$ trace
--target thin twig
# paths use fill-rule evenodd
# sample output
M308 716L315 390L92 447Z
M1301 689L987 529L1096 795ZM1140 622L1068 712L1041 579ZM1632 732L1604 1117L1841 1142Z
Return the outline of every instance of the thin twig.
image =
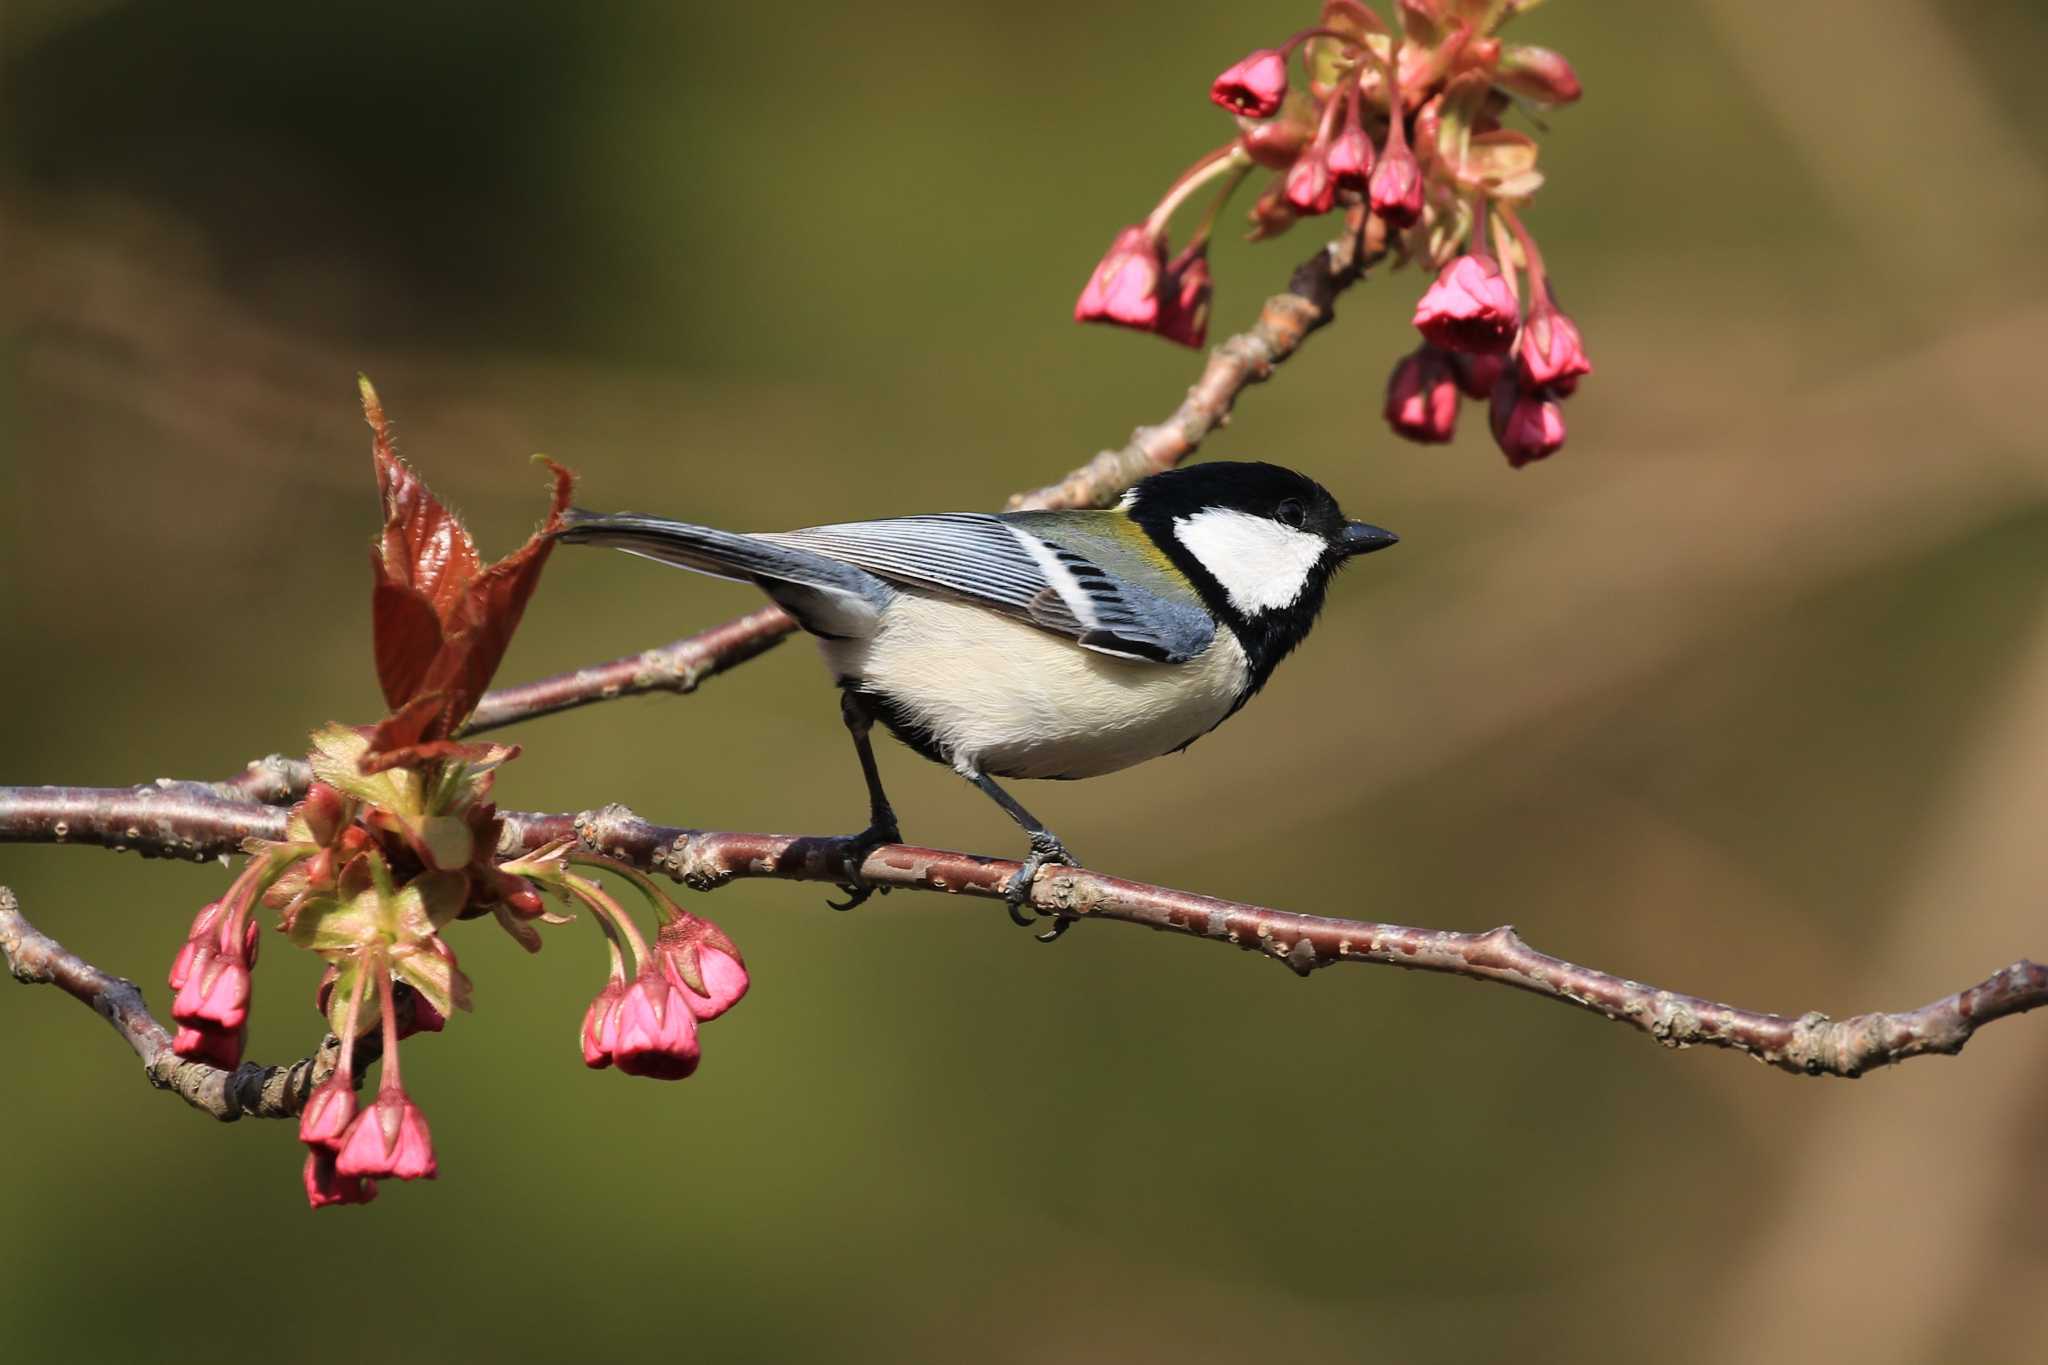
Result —
M661 647L524 684L486 692L462 733L470 735L601 701L659 691L685 694L694 691L703 681L751 659L780 643L796 626L792 618L779 608L770 606Z
M119 1034L141 1061L149 1084L174 1093L192 1107L226 1123L243 1117L290 1118L301 1112L307 1096L332 1073L340 1055L340 1042L330 1033L313 1055L284 1066L263 1066L246 1061L232 1072L176 1056L169 1032L151 1015L136 984L104 972L34 927L21 912L15 892L0 885L0 951L15 979L26 984L52 984L96 1011ZM368 1047L358 1046L358 1063L371 1059Z
M1123 922L1233 945L1276 959L1302 975L1343 962L1389 965L1499 983L1573 1005L1639 1029L1671 1047L1714 1046L1742 1051L1790 1072L1851 1077L1919 1055L1957 1052L1981 1024L2048 1004L2048 968L2023 959L1979 984L1916 1010L1858 1015L1838 1022L1818 1013L1790 1017L1741 1009L1570 963L1532 949L1508 926L1474 934L1292 913L1117 878L1083 869L1051 867L1036 878L1029 903L1048 916ZM743 877L838 883L845 879L845 840L833 837L706 831L650 824L619 805L577 814L506 813L499 851L507 857L565 838L705 891ZM113 846L112 830L136 851L173 855L210 841L277 837L283 812L259 804L190 795L179 814L141 826L128 823L136 789L0 788L0 840L49 842L57 814L38 803L58 802L67 822L87 833L68 841ZM870 852L858 872L874 886L950 893L1000 901L1017 862L905 845L885 845ZM196 829L178 828L180 815L195 820ZM92 814L95 796L106 804L103 814Z

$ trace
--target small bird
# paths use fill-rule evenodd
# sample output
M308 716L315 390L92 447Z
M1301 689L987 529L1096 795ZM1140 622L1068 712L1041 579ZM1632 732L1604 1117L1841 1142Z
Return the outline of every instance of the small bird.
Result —
M1393 533L1345 518L1331 494L1303 474L1270 464L1216 462L1166 471L1140 481L1111 509L919 515L774 533L742 534L644 515L571 510L558 536L756 585L818 639L861 765L870 803L869 825L847 845L848 909L870 895L857 870L869 849L901 839L869 739L877 720L918 754L948 766L982 790L1028 833L1031 853L1005 889L1018 924L1036 874L1048 863L1073 863L1063 843L993 778L1079 779L1110 773L1187 747L1244 706L1311 629L1333 573L1350 558L1396 543Z

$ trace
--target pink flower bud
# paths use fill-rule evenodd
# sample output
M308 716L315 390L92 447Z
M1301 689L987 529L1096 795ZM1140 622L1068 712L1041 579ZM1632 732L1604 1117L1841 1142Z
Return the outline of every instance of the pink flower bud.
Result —
M1412 226L1420 219L1423 205L1423 193L1420 167L1397 123L1391 130L1370 180L1370 204L1372 211L1391 228L1402 229Z
M663 975L682 991L692 1013L700 1020L710 1020L725 1012L746 994L750 981L736 946L713 922L685 914L660 926L655 941L655 957Z
M183 1059L202 1062L232 1072L240 1065L246 1040L246 1027L226 1028L210 1025L180 1026L173 1038L173 1051Z
M1155 329L1159 313L1159 286L1164 267L1164 240L1140 224L1121 230L1077 300L1074 317L1078 321L1103 321L1148 331Z
M580 1034L585 1065L593 1069L603 1069L611 1066L617 1043L617 1008L625 989L624 982L611 981L593 1000L586 1013Z
M611 1052L615 1065L627 1074L664 1079L682 1079L696 1070L700 1055L695 1018L684 992L658 971L645 972L627 988L617 1007L617 1041Z
M1240 144L1257 165L1272 170L1283 170L1292 164L1312 141L1316 130L1315 124L1307 118L1283 116L1256 124L1241 134Z
M1453 438L1460 397L1448 354L1426 344L1399 361L1388 379L1384 416L1391 429L1402 437L1423 444L1446 443Z
M1448 354L1453 374L1460 389L1466 396L1478 401L1489 401L1506 363L1506 357L1499 355L1475 355L1452 352Z
M1334 204L1336 184L1323 150L1312 146L1289 169L1285 178L1285 194L1288 201L1299 213L1311 216L1329 212Z
M1371 140L1356 123L1350 123L1333 140L1327 153L1327 164L1337 187L1362 193L1368 191L1374 164L1374 157Z
M1237 114L1265 119L1278 111L1288 89L1287 59L1280 51L1261 48L1249 54L1216 77L1209 94L1214 103Z
M336 1205L365 1204L375 1200L377 1187L374 1181L339 1176L336 1172L336 1156L324 1147L309 1152L304 1169L304 1183L309 1205L315 1209Z
M1494 391L1490 416L1492 432L1496 443L1514 468L1549 457L1564 444L1566 433L1559 403L1539 393L1522 390L1515 370L1511 366L1503 374Z
M1515 296L1491 255L1473 251L1448 262L1417 304L1413 322L1428 341L1444 349L1474 354L1496 354L1506 351L1512 342L1519 318Z
M195 957L192 971L173 1000L172 1018L181 1025L232 1030L240 1028L246 1021L251 992L249 969L238 959L213 956L208 961L203 951Z
M188 932L188 938L175 957L169 976L169 986L175 991L183 988L202 954L209 957L218 949L222 915L224 907L222 901L213 901L202 907L195 917Z
M1542 299L1533 306L1515 347L1515 355L1520 367L1525 388L1558 388L1569 383L1575 390L1577 378L1592 372L1578 329L1549 299Z
M1510 44L1502 49L1493 79L1500 85L1517 94L1545 104L1560 105L1574 102L1582 96L1582 85L1570 63L1558 53L1541 47Z
M384 1089L370 1107L361 1111L346 1129L336 1153L335 1169L338 1176L410 1179L434 1179L437 1169L429 1128L422 1113L400 1089Z
M1212 282L1204 246L1184 253L1170 263L1162 285L1162 307L1157 329L1161 337L1197 349L1205 343L1212 288Z
M446 1017L420 993L404 983L394 983L394 1002L402 1002L409 999L411 1003L410 1022L401 1025L397 1036L402 1040L418 1033L441 1033L447 1022ZM406 1014L402 1008L399 1013L401 1020Z
M311 1092L302 1111L299 1135L301 1143L338 1152L344 1134L357 1110L356 1099L351 1085L336 1074Z

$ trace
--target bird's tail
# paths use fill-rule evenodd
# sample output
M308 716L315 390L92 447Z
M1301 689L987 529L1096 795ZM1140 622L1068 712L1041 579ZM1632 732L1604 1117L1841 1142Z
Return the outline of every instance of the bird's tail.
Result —
M725 579L754 583L815 633L839 637L869 634L892 590L871 574L844 561L754 536L634 513L603 514L571 507L554 538L570 543L608 546L649 559Z

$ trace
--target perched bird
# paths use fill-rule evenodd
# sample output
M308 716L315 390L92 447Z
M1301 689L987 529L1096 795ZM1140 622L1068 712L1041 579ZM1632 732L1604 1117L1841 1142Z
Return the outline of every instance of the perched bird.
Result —
M901 839L868 738L877 720L920 755L951 767L998 803L1029 834L1031 854L1005 890L1016 920L1043 865L1072 862L1062 842L992 778L1077 779L1109 773L1189 746L1243 706L1311 629L1334 571L1351 557L1396 543L1394 534L1344 517L1332 495L1307 476L1270 464L1217 462L1163 472L1137 483L1113 509L920 515L775 533L741 534L643 515L571 511L559 539L601 545L759 587L817 638L838 687L871 802L869 826L848 845L849 909L870 894L856 872L868 849Z

